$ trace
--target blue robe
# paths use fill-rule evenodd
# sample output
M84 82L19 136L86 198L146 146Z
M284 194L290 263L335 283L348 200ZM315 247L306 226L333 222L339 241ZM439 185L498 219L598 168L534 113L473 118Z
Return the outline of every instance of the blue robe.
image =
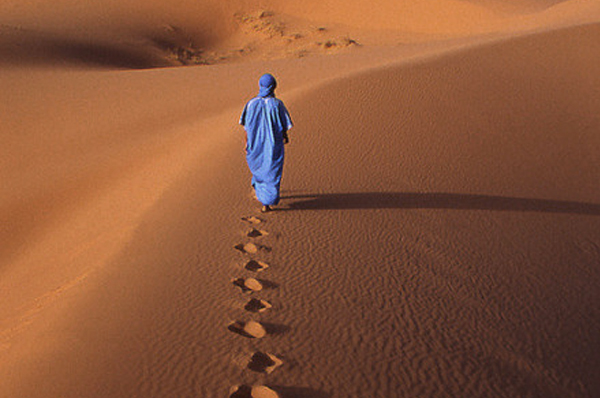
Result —
M292 122L289 114L283 102L275 97L272 92L261 88L261 92L258 97L254 98L247 103L242 113L239 123L244 126L247 134L246 159L252 175L252 185L255 190L257 199L265 206L278 204L280 197L280 186L282 175L284 159L284 151L283 134L292 127Z

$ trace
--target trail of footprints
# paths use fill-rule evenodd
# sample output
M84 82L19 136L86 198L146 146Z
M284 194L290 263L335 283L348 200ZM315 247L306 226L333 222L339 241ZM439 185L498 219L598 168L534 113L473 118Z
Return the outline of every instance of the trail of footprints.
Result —
M251 257L272 251L270 247L258 243L255 239L267 236L268 232L258 228L266 221L254 216L248 216L241 219L252 226L251 230L245 235L253 241L238 244L234 248L244 254L246 258L244 269L253 273L258 274L268 269L269 264ZM258 339L266 338L271 333L275 332L274 326L266 324L254 320L244 321L238 320L228 325L228 330L245 338ZM257 351L248 359L247 368L254 372L269 375L279 367L283 365L283 361L272 353ZM230 389L230 398L279 398L280 396L277 392L264 385L237 385ZM277 287L276 283L258 278L250 277L242 277L233 279L232 283L235 288L248 295L258 294L264 290ZM242 308L252 314L261 314L271 309L272 305L266 300L252 296Z

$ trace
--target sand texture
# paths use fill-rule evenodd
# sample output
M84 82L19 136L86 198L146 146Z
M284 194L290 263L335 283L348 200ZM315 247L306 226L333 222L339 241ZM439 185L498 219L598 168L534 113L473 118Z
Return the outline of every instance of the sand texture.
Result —
M193 0L27 1L5 0L0 7L0 183L0 398L177 398L260 397L305 398L530 397L591 398L600 397L600 3L595 0L401 0L365 1ZM287 146L281 204L264 214L252 194L244 153L244 132L237 124L244 103L256 94L258 77L268 71L279 79L277 94L286 104L295 123Z

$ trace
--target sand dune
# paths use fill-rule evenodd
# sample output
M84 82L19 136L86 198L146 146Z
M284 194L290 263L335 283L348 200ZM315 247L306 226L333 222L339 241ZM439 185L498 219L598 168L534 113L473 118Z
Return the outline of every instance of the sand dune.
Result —
M240 0L227 2L179 0L166 5L162 2L152 1L141 4L136 0L81 4L73 0L59 2L10 2L4 6L2 23L0 27L0 65L93 67L97 68L140 69L171 66L241 62L255 59L299 58L314 54L332 53L362 45L403 44L487 34L505 34L563 25L595 21L599 6L590 0L503 2L490 0L482 2L450 0L406 1L380 1L377 7L371 7L369 2L356 0L350 2L330 1L287 2L273 1L256 2Z
M595 1L382 1L375 8L365 1L256 2L252 1L103 2L95 4L64 0L57 2L4 2L0 12L1 119L0 272L0 397L214 397L263 394L286 397L492 397L519 396L598 397L599 330L600 183L600 9ZM282 203L276 212L258 216L256 202L248 196L248 175L243 156L243 134L236 124L243 102L255 94L256 78L267 69L276 75L295 122L287 155Z

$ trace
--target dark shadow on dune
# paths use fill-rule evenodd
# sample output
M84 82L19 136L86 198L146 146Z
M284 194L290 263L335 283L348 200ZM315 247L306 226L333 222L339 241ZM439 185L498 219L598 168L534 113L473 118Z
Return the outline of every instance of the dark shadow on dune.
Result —
M130 44L106 41L90 38L81 38L75 39L67 37L62 37L35 31L11 29L13 30L2 29L0 39L0 65L29 65L33 66L54 65L70 65L103 68L130 69L146 69L170 65L167 60L150 51L149 46L138 46Z
M156 58L142 52L132 49L99 43L87 42L64 41L52 43L50 48L57 57L68 61L82 63L88 65L127 69L146 69L164 65L164 61L160 62Z
M280 394L281 398L331 398L332 394L305 387L283 386L270 386L273 390Z
M483 195L467 194L439 193L397 193L367 192L365 193L339 193L308 195L291 195L283 197L285 207L279 208L278 211L309 210L340 210L363 209L440 209L463 210L512 211L570 214L600 216L600 204L580 202L521 198Z

